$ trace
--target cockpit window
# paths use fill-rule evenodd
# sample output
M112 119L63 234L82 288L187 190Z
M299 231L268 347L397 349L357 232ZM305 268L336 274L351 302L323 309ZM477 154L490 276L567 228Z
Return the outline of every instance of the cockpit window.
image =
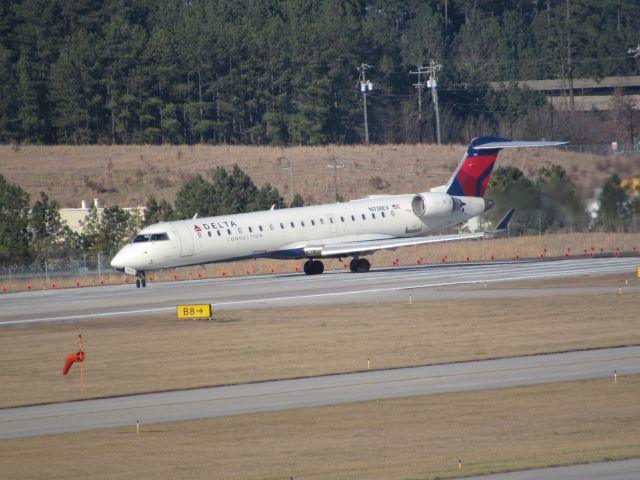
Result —
M160 241L169 240L167 233L155 233L151 234L147 233L148 234L138 234L132 238L132 243L138 243L152 241Z
M132 243L136 243L147 242L150 240L151 235L147 234L140 234L135 236L134 236L132 240Z

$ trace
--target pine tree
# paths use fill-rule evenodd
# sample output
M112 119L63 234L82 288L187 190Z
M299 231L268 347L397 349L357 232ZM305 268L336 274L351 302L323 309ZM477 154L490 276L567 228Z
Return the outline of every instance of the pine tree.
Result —
M8 183L4 176L0 175L0 265L7 266L29 263L31 259L31 252L29 246L31 236L29 230L29 196L21 187Z
M196 214L201 217L215 215L216 214L212 185L208 182L200 175L198 174L185 183L176 195L175 208L177 219L183 219L192 218Z
M41 262L47 262L56 252L57 246L61 244L67 232L61 219L59 211L60 207L57 201L53 200L50 201L48 195L44 192L40 192L40 199L33 205L29 218L29 227L31 234L33 249L36 258Z
M625 225L631 216L631 206L627 195L621 185L620 178L615 174L606 179L599 197L600 206L596 220L596 225L605 231L620 231L625 229Z
M290 205L291 208L299 207L303 207L304 205L304 200L300 194L296 192Z
M517 213L510 224L510 231L515 234L542 232L542 214L539 193L533 183L518 168L510 166L500 166L493 171L486 193L486 197L495 201L495 205L485 217L495 225L508 209L515 208Z

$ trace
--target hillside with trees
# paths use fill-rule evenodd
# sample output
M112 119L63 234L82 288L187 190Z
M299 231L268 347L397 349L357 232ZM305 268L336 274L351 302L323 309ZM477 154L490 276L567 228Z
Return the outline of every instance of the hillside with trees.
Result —
M506 2L501 0L350 0L227 1L119 0L76 2L65 0L0 0L0 141L43 144L194 144L198 143L280 145L357 144L364 140L363 98L358 88L359 66L368 63L367 77L374 85L368 95L370 139L375 143L434 142L434 126L427 89L422 91L423 114L419 115L415 70L433 59L442 65L438 80L444 143L464 142L479 133L606 142L624 110L576 115L563 114L550 123L544 97L515 87L497 94L486 86L490 81L639 75L640 61L626 52L640 43L640 19L636 0L559 0Z

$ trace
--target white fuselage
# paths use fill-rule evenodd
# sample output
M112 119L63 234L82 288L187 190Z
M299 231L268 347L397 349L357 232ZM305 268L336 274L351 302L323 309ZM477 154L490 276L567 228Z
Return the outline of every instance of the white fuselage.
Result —
M342 203L264 211L159 223L146 227L113 258L112 265L117 268L139 271L261 257L294 259L315 257L314 247L339 243L405 237L415 237L429 235L451 226L460 224L481 213L487 208L484 199L475 197L458 197L464 207L444 213L431 214L428 210L421 216L415 214L412 204L417 195L394 195L373 197ZM426 193L428 200L437 200L437 195Z

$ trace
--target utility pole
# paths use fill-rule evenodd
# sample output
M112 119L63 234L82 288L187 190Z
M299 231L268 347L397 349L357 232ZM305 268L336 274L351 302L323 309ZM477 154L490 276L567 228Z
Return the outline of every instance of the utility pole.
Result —
M631 144L632 152L635 152L636 150L633 119L634 113L633 111L637 104L631 103L630 106L630 130ZM640 61L640 44L635 48L630 48L627 53ZM634 232L635 230L635 212L634 214Z
M567 41L567 70L569 89L569 105L570 111L572 118L575 111L574 86L573 81L572 58L571 35L571 11L570 0L566 0L566 19Z
M419 140L422 141L422 102L421 95L422 89L426 83L422 76L427 73L427 68L420 65L417 67L417 71L410 71L410 75L418 75L417 83L413 84L418 90L418 108L419 112L418 116L419 134Z
M358 82L363 96L364 118L365 140L365 144L369 146L368 120L367 115L367 91L373 91L373 85L371 81L366 81L366 70L372 67L366 63L362 63L360 67L359 74L359 78Z
M344 168L345 166L344 164L338 165L337 162L337 156L334 154L331 156L332 164L327 166L330 168L333 168L333 175L334 193L334 197L336 202L337 202L339 197L338 198L337 177L337 169L340 168Z
M431 88L432 97L433 101L436 120L436 131L437 143L441 145L441 137L440 122L438 101L437 88L437 73L443 69L442 65L438 63L434 60L430 60L430 64L429 67L426 67L426 71L429 75L427 82L427 87Z
M288 167L284 167L284 170L289 172L289 178L290 198L290 203L293 203L294 192L293 181L293 160L291 157L289 160L289 165Z
M630 118L629 116L630 124L630 133L631 151L635 153L636 147L635 143L634 126L634 121L633 123L634 117L634 108L637 104L631 103L629 105L629 112Z

